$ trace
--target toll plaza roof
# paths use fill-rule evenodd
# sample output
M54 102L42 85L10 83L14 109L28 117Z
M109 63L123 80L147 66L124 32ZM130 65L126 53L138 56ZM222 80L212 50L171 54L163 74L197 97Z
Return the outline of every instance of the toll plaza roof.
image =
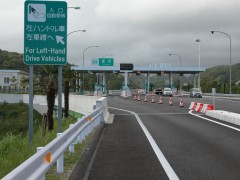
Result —
M198 73L206 71L206 68L204 67L146 67L134 66L133 70L128 70L128 72L137 73L137 72L142 73L155 73L170 74L168 73L178 74L182 73L183 74L198 74ZM103 72L116 73L120 73L125 71L121 70L120 71L120 66L93 66L85 67L87 66L82 67L72 66L71 69L76 71L85 72L101 73Z

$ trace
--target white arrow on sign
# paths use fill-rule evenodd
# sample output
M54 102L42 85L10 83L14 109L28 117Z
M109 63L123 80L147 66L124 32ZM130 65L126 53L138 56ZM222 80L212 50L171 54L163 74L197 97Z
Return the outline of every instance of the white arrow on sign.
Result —
M57 44L60 43L64 45L65 43L63 40L64 37L62 36L57 36L56 34L56 38Z

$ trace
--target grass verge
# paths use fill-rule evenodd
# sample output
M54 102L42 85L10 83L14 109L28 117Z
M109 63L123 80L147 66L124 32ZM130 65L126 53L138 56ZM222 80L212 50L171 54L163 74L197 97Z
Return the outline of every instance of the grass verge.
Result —
M0 179L6 175L35 153L37 147L42 147L52 141L56 137L57 131L57 119L55 119L54 125L54 129L51 133L47 131L46 135L42 138L41 129L40 125L34 132L33 139L33 144L31 147L29 144L29 140L28 135L23 136L22 134L16 134L9 131L5 137L0 140ZM94 132L89 135L83 143L75 145L75 153L70 153L67 149L64 155L64 174L57 174L55 165L52 167L46 175L46 179L53 180L63 180L67 179L72 170L79 159L87 144L92 137ZM63 118L62 128L64 132L69 126L69 124L74 124L81 115L77 113L71 115L72 111L69 118Z
M57 173L56 170L56 166L52 167L48 172L46 175L46 180L67 180L68 178L75 166L82 154L89 141L92 139L94 132L94 131L80 144L76 144L75 147L75 151L74 153L70 153L67 149L64 154L64 173L62 174Z

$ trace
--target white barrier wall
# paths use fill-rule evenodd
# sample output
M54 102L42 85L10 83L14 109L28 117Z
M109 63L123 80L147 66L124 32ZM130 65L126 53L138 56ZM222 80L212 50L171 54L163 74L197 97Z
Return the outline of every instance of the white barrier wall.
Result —
M236 113L228 112L229 111L217 110L213 110L211 111L207 110L206 113L206 115L220 120L234 124L239 125L240 125L240 114Z
M27 94L0 94L0 103L5 103L3 102L12 103L17 103L21 102L25 103L29 103L29 95ZM39 95L35 95L33 99L33 104L47 105L46 96Z
M110 115L107 108L108 108L107 101L108 100L104 97L100 98L99 101L98 99L96 103L96 107L102 107L103 105L103 118L106 124L107 122L108 124L108 120Z
M214 110L214 109L213 105L199 103L195 102L191 102L189 109L190 109L194 111L201 112L210 117L214 118L230 123L237 125L240 125L240 114L226 111L222 110Z
M4 94L0 93L0 103L5 103L3 102L12 103L20 103L18 102L23 101L23 94Z
M97 96L93 96L75 95L71 95L70 93L69 98L69 108L70 110L84 114L86 114L93 111L93 106L96 105L96 101L102 97ZM29 95L25 94L0 94L0 103L6 102L9 103L18 103L22 101L23 102L27 104L29 103ZM33 104L45 105L47 106L46 96L39 95L35 95L33 99ZM62 95L62 105L64 108L64 95ZM58 97L56 97L55 101L55 105L58 105Z
M93 106L96 105L96 101L102 97L96 96L92 96L76 95L70 95L69 98L69 108L70 110L84 114L86 114L93 111ZM62 104L64 108L64 96L62 96ZM57 105L58 100L56 97L55 104Z

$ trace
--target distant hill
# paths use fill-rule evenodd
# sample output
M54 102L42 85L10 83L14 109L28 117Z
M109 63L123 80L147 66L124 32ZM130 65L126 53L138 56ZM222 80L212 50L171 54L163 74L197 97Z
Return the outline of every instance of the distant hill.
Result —
M212 87L217 88L217 92L223 92L227 93L229 90L229 69L230 69L228 65L218 65L220 66L215 66L207 69L205 72L201 73L201 87L204 92L211 92ZM11 52L5 51L0 49L0 69L12 69L23 70L28 72L28 66L23 63L23 55L15 52ZM240 63L232 65L232 93L240 93L240 89L235 83L240 83ZM137 88L144 88L144 81L146 84L146 75L137 76L134 74L129 74L129 80L130 86L132 89ZM150 82L154 83L155 88L168 86L168 75L159 76L155 75L150 76ZM113 74L106 77L109 81L110 86L114 89L115 88L120 89L123 81L123 77L118 75ZM193 86L193 75L188 76L182 76L182 84L187 85L187 90ZM34 74L41 74L41 76L44 76L44 72L46 74L40 66L34 66ZM176 88L179 88L179 75L173 75L173 83ZM96 82L96 76L88 74L85 76L91 78L91 81ZM71 64L67 64L67 69L68 73L73 74L69 70ZM55 69L54 73L58 72ZM91 86L89 83L89 89ZM74 82L74 80L71 81Z
M218 66L212 67L206 70L205 72L201 73L201 86L203 91L206 92L211 92L212 87L216 88L217 92L222 93L229 93L229 89L230 85L229 86L230 78L230 67L227 65L222 65ZM240 92L240 88L239 90L238 84L240 80L240 63L238 63L233 65L232 66L232 71L231 75L232 85L232 93L239 94Z
M0 49L0 69L13 69L22 70L26 71L28 66L24 65L23 60L23 54L20 54L15 52L11 52L5 51Z
M0 69L4 69L9 70L7 69L16 70L21 70L27 72L29 68L27 64L26 66L23 61L23 54L18 53L14 52L10 52L3 50L0 49ZM34 70L34 74L41 74L41 68L39 66L35 66Z
M230 67L227 65L222 65L218 66L212 67L206 70L206 72L203 72L201 77L204 79L208 79L210 81L214 81L225 82L229 81L230 77ZM232 65L232 82L234 83L240 80L240 63Z

